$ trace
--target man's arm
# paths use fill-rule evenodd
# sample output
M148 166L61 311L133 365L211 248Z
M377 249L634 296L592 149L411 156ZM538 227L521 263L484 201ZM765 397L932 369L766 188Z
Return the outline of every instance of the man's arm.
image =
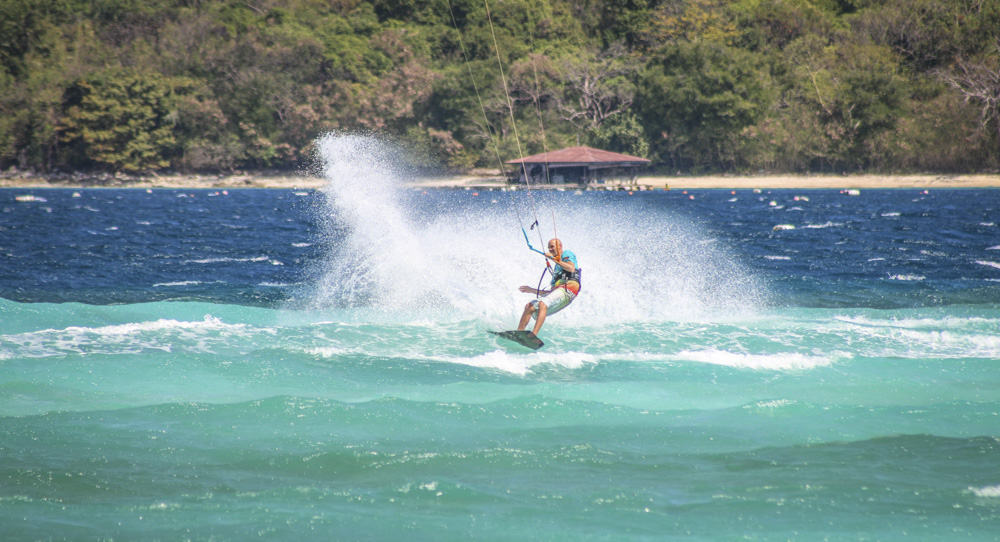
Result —
M556 265L558 265L567 272L572 273L574 272L576 268L572 261L557 261L554 256L551 252L547 252L545 255L548 259L552 260Z
M538 295L547 295L549 292L549 290L539 290L535 288L528 286L521 286L518 291L525 293L530 293Z

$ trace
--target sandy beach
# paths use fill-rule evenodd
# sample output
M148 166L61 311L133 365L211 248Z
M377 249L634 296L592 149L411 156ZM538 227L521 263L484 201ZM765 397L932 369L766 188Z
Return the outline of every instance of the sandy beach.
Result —
M1000 174L984 174L818 175L785 175L747 176L728 175L702 176L641 176L633 183L615 183L586 187L593 189L635 189L639 190L678 189L863 189L888 188L1000 188ZM312 176L283 176L250 174L228 175L157 175L137 177L107 175L95 178L78 176L46 177L22 174L14 175L0 175L0 188L190 188L194 189L267 188L309 189L323 187L327 182L324 178ZM418 189L441 188L498 189L507 186L502 177L495 175L456 175L432 178L418 178L406 181L407 185ZM578 184L550 186L550 188L579 188Z
M1000 188L1000 174L957 174L953 175L931 174L913 174L909 175L782 175L732 176L725 175L707 176L639 176L634 184L618 183L590 186L595 189L634 188L649 190L666 189L861 189L888 188ZM505 186L501 178L457 176L435 179L425 179L412 182L414 186L433 188L497 188ZM561 185L556 188L578 188L578 185Z

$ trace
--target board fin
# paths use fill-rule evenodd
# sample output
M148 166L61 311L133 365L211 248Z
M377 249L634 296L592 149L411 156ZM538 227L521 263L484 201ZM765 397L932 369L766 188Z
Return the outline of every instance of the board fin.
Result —
M530 331L524 330L510 330L508 331L489 331L489 333L496 335L500 337L517 343L522 346L535 350L541 348L544 344L535 334Z

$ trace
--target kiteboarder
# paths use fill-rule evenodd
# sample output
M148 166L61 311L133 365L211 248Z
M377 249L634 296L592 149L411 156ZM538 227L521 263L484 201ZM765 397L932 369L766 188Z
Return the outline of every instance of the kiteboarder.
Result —
M563 250L562 242L556 237L548 241L548 250L545 255L554 265L551 273L552 277L549 290L541 290L527 286L521 286L518 291L534 294L539 297L528 303L525 307L517 329L521 331L525 330L530 319L534 316L535 322L532 333L537 335L547 316L558 312L570 304L578 294L580 290L581 273L575 254L568 250Z

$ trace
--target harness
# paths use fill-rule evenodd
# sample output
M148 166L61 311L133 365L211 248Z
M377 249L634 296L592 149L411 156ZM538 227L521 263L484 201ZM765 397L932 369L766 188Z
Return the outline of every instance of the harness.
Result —
M560 267L556 266L557 268L553 275L553 285L558 286L573 281L577 282L582 289L582 282L581 278L582 272L582 268L576 267L572 273L566 271Z
M553 276L551 283L554 287L559 287L564 286L566 282L575 281L579 285L576 296L578 294L580 289L582 289L581 274L582 269L577 267L573 273L565 272L562 268L557 266L557 271L554 272L547 266L542 272L539 278L538 284L536 291L541 291L541 284L547 272ZM540 294L536 294L536 298L540 297Z

